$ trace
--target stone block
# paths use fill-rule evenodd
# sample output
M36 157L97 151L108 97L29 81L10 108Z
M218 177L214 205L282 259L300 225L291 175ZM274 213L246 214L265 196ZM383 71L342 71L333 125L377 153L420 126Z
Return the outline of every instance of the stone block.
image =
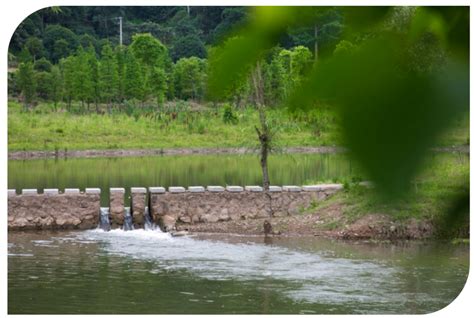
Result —
M245 190L251 192L263 192L263 187L259 186L245 186Z
M239 186L226 186L226 190L229 192L243 192L243 187Z
M189 186L188 189L189 192L198 193L205 192L205 188L202 186Z
M125 213L124 198L125 188L110 188L110 205L109 212L112 228L116 228L123 225Z
M181 193L185 192L185 188L183 187L169 187L168 190L170 193Z
M101 193L101 189L99 188L86 188L85 191L86 194L99 194Z
M145 195L147 191L145 187L132 187L131 190L132 195L134 193L145 193Z
M301 187L297 186L283 186L282 189L283 191L292 192L301 192Z
M269 186L269 192L282 192L282 187L278 186Z
M131 207L133 222L136 225L140 226L144 224L147 201L146 200L146 192L137 192L132 191L131 194Z
M148 189L150 193L165 193L166 191L164 187L149 187Z
M16 196L16 190L14 189L8 189L8 197L15 196Z
M125 188L110 188L110 193L123 193L124 195L125 191Z
M221 186L207 186L207 191L212 192L224 192L225 190L225 188Z
M76 188L66 188L64 191L65 194L80 194L80 189Z
M22 195L36 195L38 194L37 189L22 189Z
M58 195L59 193L59 189L44 189L43 192L44 195Z
M307 186L302 186L302 190L306 192L314 192L321 191L321 189L320 185L305 185Z

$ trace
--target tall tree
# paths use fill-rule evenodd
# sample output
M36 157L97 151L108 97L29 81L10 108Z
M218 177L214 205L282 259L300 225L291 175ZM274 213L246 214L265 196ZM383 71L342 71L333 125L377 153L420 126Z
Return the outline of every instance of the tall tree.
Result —
M161 106L163 102L165 98L165 94L168 88L167 80L167 76L165 72L162 68L156 67L154 67L148 79L150 89L152 93L156 99L157 105Z
M98 105L100 97L100 86L99 67L99 63L97 58L95 49L92 44L86 49L86 56L88 64L90 69L91 89L90 94L88 98L88 103L91 102L95 103L96 113L98 110Z
M39 38L35 37L31 37L29 38L28 38L25 44L25 47L29 52L32 57L33 61L34 62L45 55L45 50L42 42Z
M145 94L145 82L144 73L140 64L137 59L134 55L132 51L128 51L126 55L125 79L124 82L125 97L128 99L135 99L143 101Z
M36 92L36 85L34 73L33 64L29 62L27 63L21 63L18 70L18 85L21 91L22 99L23 97L24 107L26 111L33 102L35 98Z
M107 107L109 114L111 111L111 104L117 96L118 88L118 77L117 64L114 53L112 49L109 44L108 44L103 47L101 55L99 70L99 78L100 76L99 85L102 99L107 103Z
M50 84L50 98L53 102L54 106L54 109L57 110L57 105L60 100L61 100L63 93L63 79L59 68L57 65L53 65L51 69Z
M175 65L173 73L175 96L181 99L190 99L199 100L204 97L206 81L207 67L207 61L196 57L192 57L190 58L182 58Z
M73 83L74 90L74 94L81 102L82 108L85 112L85 102L89 103L92 98L93 94L93 86L92 73L91 66L89 62L89 57L82 47L81 45L78 49L75 61L75 75Z
M164 67L166 60L168 56L168 50L159 40L154 37L149 33L143 34L137 34L132 37L132 42L129 48L133 54L135 58L139 60L143 65L150 69L156 66Z
M70 56L60 60L60 66L62 71L62 75L64 86L64 93L63 97L66 99L67 105L67 109L70 110L72 101L75 97L74 92L74 81L76 76L75 72L76 68L76 56Z

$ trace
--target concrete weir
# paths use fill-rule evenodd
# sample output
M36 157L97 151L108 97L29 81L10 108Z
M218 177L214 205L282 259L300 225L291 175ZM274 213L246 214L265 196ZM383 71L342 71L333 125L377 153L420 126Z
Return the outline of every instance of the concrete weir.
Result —
M124 206L125 188L110 188L110 202L108 208L100 208L100 188L87 188L83 191L67 188L62 192L57 189L45 189L39 194L37 189L23 189L19 195L15 189L8 189L8 230L61 229L89 229L98 227L100 217L109 217L110 228L123 228L127 216L127 229L130 229L130 217L133 224L132 229L159 225L163 229L173 229L177 223L222 222L231 220L274 217L293 215L310 206L312 202L322 200L343 188L342 184L325 184L305 186L271 186L267 192L261 186L211 186L169 187L167 192L164 187L131 187L131 207Z

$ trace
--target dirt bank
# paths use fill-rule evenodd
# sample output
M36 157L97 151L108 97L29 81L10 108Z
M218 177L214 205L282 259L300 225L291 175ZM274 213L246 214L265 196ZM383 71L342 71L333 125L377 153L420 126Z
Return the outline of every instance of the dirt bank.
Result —
M257 150L245 148L171 148L167 149L143 149L89 150L77 150L39 151L10 151L8 154L8 160L15 160L37 159L46 158L66 158L81 157L85 158L102 157L128 157L149 156L172 155L184 155L227 154L237 154L256 153ZM335 153L345 151L345 149L341 147L291 147L284 149L283 153Z
M50 158L71 158L116 157L129 157L148 156L167 155L220 154L237 154L256 153L256 149L242 148L170 148L166 149L117 149L95 150L68 150L46 151L8 151L8 160L20 160ZM323 146L319 147L289 147L284 149L282 153L338 153L348 151L344 147L330 146ZM432 150L436 152L454 152L469 153L469 145L462 146L438 147Z
M375 239L380 240L421 239L433 237L434 231L434 226L428 220L422 220L410 219L403 222L396 221L387 215L381 214L369 214L353 222L347 219L342 212L343 206L337 203L315 213L307 213L293 216L281 217L275 217L267 219L272 225L273 235L290 236L320 236L347 239ZM183 224L178 225L178 230L187 230L191 233L227 233L247 235L263 235L263 227L264 219L248 219L214 223Z

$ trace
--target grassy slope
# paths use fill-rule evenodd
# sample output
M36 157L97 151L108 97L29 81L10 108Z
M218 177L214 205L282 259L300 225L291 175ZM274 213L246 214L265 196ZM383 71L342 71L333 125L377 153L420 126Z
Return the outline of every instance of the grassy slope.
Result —
M315 213L335 205L342 205L345 218L349 223L369 214L384 213L394 219L402 222L410 218L425 219L443 223L448 215L453 212L453 204L460 195L469 193L469 156L461 154L441 154L428 160L424 169L416 178L408 194L403 198L395 202L382 201L376 194L374 189L369 189L365 187L350 185L343 191L338 193L308 210L301 213Z
M51 105L41 104L32 112L21 112L21 105L11 100L8 105L8 147L9 151L22 150L43 150L66 149L70 150L91 149L127 149L209 147L251 147L256 145L255 125L259 122L257 113L250 109L237 112L238 123L234 125L224 123L222 111L216 113L212 110L196 112L192 120L186 119L187 113L180 113L176 119L169 121L169 117L156 120L143 116L128 116L124 113L111 115L77 115L64 112L51 112ZM341 144L335 116L328 110L321 111L317 116L317 124L310 124L292 119L284 110L270 110L268 116L278 130L277 139L279 147L302 146L324 146ZM469 124L467 119L458 122L455 127L440 140L439 146L468 144ZM314 127L318 127L316 133Z
M256 144L255 126L258 122L257 112L250 110L241 111L236 114L239 120L237 124L224 124L221 111L216 114L212 111L202 112L195 112L194 120L186 120L184 113L179 114L177 119L173 120L165 119L157 120L142 116L138 118L124 114L106 115L75 115L64 112L52 112L42 111L48 105L40 105L35 112L21 113L21 106L15 102L9 102L8 133L9 138L8 142L9 150L54 150L56 147L60 149L132 149L156 148L205 147L250 147ZM278 139L280 146L306 146L333 145L337 144L334 124L329 123L321 134L321 138L315 138L309 125L289 119L283 111L271 110L268 115L275 123L279 130Z

